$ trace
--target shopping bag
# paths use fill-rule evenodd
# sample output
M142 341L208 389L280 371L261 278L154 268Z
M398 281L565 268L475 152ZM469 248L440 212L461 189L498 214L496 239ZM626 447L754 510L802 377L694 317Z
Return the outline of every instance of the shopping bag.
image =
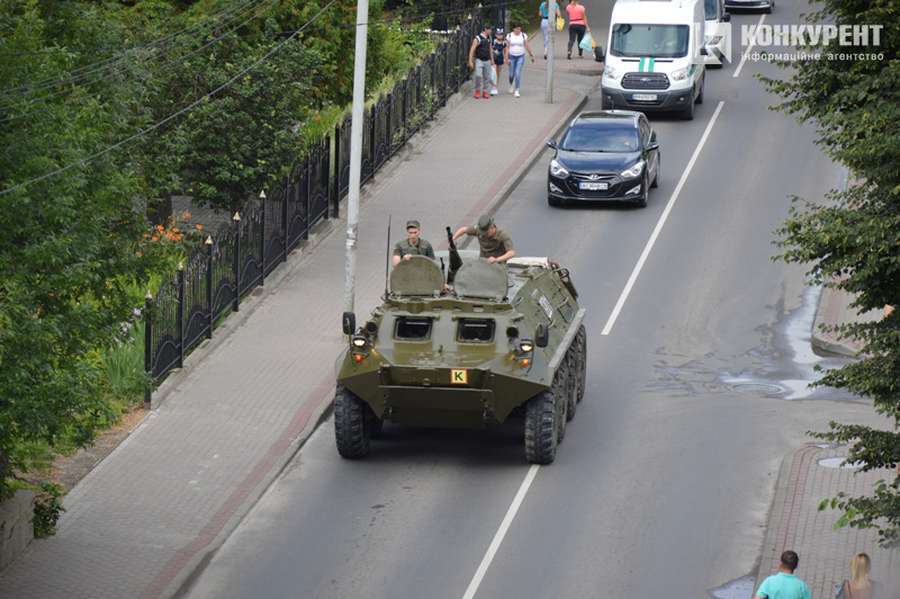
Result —
M593 47L593 39L590 32L586 32L584 36L579 44L580 49L591 51Z
M565 25L565 21L563 17L561 16L557 16L556 21L556 27L557 31L563 31Z

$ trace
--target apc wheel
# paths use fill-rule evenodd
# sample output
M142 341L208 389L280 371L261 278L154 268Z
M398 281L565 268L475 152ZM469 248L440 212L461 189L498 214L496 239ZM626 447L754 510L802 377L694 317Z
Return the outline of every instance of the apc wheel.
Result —
M529 400L526 407L525 424L525 453L527 461L531 463L544 465L552 463L555 459L558 443L559 421L558 423L559 411L555 395L552 391L548 390L540 393Z
M579 380L580 382L579 358L576 344L574 340L566 354L567 370L567 381L565 391L566 405L566 422L570 421L574 419L577 409Z
M361 458L368 453L370 445L370 428L367 413L368 407L356 395L338 385L335 392L334 403L334 416L336 443L339 454L345 458L352 459Z
M369 406L365 406L366 415L369 434L371 439L376 439L380 437L383 429L383 420L377 417Z
M577 348L578 354L578 366L576 378L577 383L576 396L576 401L581 402L585 393L586 385L587 342L585 326L581 325L576 335L574 344Z
M565 437L566 427L567 422L572 419L568 416L569 398L571 389L571 385L574 380L570 362L567 354L559 366L554 380L553 393L556 398L558 433L557 432L558 443L562 443Z

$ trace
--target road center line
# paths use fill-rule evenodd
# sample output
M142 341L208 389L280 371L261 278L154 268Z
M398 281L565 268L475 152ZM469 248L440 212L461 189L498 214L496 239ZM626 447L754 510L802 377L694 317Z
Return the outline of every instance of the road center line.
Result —
M756 33L759 27L763 24L766 15L767 14L763 13L758 21L757 28L754 32L754 34L746 50L743 55L741 60L737 68L733 74L733 78L737 78L739 76L742 69L755 44Z
M499 527L465 593L462 599L473 599L490 565L502 542L524 499L540 467L539 465L531 465Z
M631 290L663 227L714 125L724 105L724 101L719 101L715 111L705 129L679 181L646 244L601 333L608 336L629 295Z

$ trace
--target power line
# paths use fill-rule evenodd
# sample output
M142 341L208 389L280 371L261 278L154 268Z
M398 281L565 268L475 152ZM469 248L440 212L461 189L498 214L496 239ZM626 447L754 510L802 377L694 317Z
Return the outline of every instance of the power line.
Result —
M10 193L33 184L56 176L79 166L83 166L159 128L168 122L191 110L206 100L214 96L229 86L241 77L268 59L313 23L338 0L330 0L327 4L323 7L306 23L297 30L293 34L277 44L259 59L233 76L223 84L199 98L187 106L166 117L160 121L92 155L49 172L4 189L0 192L0 196Z
M172 63L178 60L182 60L199 52L221 40L242 27L259 16L254 11L254 14L222 34L211 39L201 46L192 50L189 52L172 57L163 62L161 66ZM15 115L10 115L0 119L0 124L20 119L44 111L41 107L36 109ZM36 101L45 101L64 94L69 93L69 90L59 90L33 99ZM93 81L82 84L96 83L105 80L105 77L99 77ZM270 0L272 3L277 2L277 0ZM117 72L121 69L117 69L112 72Z
M229 16L225 22L239 18L247 10L253 10L266 0L249 0L215 14L202 22L145 44L132 47L104 60L83 65L69 72L69 77L57 79L49 78L3 89L0 93L7 96L17 92L26 93L37 91L69 82L76 82L91 75L113 67L117 63L127 60L131 54L147 49L153 51L155 46L161 46L166 42L188 33L193 34L199 32L208 27L216 25L214 21L218 21L227 14L237 12L239 16Z

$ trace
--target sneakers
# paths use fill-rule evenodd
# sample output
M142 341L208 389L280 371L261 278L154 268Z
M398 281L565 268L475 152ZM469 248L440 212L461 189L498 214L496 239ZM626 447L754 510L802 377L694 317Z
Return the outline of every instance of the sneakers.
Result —
M474 94L474 98L479 99L481 98L481 94L480 90L475 90Z
M570 60L571 60L571 52L570 50L567 54L567 59Z
M513 94L515 90L514 84L512 83L510 83L509 90L507 91L511 94Z
M491 97L492 96L494 96L498 95L498 91L496 87L493 87L490 92Z
M520 98L520 93L518 89L516 89L514 93L514 97L518 98L519 96Z
M488 91L484 91L482 94L482 98L485 99L490 99L491 96L490 95Z

